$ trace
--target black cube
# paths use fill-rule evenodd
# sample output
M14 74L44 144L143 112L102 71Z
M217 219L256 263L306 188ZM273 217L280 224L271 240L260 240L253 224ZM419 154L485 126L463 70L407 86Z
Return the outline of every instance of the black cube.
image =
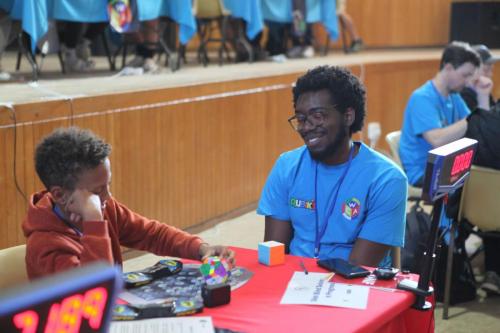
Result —
M205 307L213 307L230 303L231 295L231 290L230 285L226 283L220 284L212 284L214 285L203 284L202 289L202 296Z

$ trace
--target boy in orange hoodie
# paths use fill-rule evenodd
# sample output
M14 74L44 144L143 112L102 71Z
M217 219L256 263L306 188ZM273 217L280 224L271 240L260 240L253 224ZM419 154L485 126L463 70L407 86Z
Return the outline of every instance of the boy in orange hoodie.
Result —
M140 216L113 198L110 193L111 173L109 157L111 146L89 131L74 127L63 129L59 129L43 139L36 149L35 156L36 171L47 190L32 194L27 215L22 226L27 242L26 264L29 278L32 279L82 265L97 260L105 260L112 264L122 265L120 245L140 250L145 250L161 256L173 256L200 260L205 257L217 255L226 258L231 265L234 261L234 252L223 246L210 246L198 237L171 226Z

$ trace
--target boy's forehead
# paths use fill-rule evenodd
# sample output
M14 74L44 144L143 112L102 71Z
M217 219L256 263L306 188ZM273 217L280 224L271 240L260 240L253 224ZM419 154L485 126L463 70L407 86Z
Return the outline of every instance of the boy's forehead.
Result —
M78 177L78 181L79 185L84 186L91 186L96 185L94 186L103 185L100 183L107 183L111 177L111 172L109 159L106 159L96 167L92 169L87 169L82 171Z

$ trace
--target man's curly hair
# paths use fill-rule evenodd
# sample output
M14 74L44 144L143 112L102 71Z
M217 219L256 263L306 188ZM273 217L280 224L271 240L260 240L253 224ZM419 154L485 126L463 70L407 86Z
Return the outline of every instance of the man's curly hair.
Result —
M355 119L350 128L350 134L354 133L362 129L366 112L365 107L366 93L364 85L360 82L358 78L345 68L336 66L329 66L325 65L316 67L310 70L304 75L298 79L293 90L293 102L295 107L299 96L305 93L326 89L330 92L331 102L340 113L345 113L348 107L352 107L355 112Z
M96 168L101 163L108 157L111 151L111 146L98 137L90 131L74 127L58 129L44 138L38 145L35 152L35 165L37 174L47 189L49 190L54 186L60 186L69 190L74 190L79 176L83 171Z

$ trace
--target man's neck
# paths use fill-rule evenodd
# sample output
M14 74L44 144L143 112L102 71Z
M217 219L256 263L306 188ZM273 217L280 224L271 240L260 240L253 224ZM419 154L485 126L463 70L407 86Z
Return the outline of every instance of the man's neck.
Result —
M445 97L449 97L448 96L450 92L447 86L446 78L445 78L443 73L441 72L439 72L434 78L432 81L435 87L441 96Z
M340 147L332 156L325 159L321 161L323 163L327 165L339 165L345 163L349 160L349 156L351 149L351 147L354 147L353 158L357 153L357 146L355 146L352 140L350 139L349 139L341 143Z

